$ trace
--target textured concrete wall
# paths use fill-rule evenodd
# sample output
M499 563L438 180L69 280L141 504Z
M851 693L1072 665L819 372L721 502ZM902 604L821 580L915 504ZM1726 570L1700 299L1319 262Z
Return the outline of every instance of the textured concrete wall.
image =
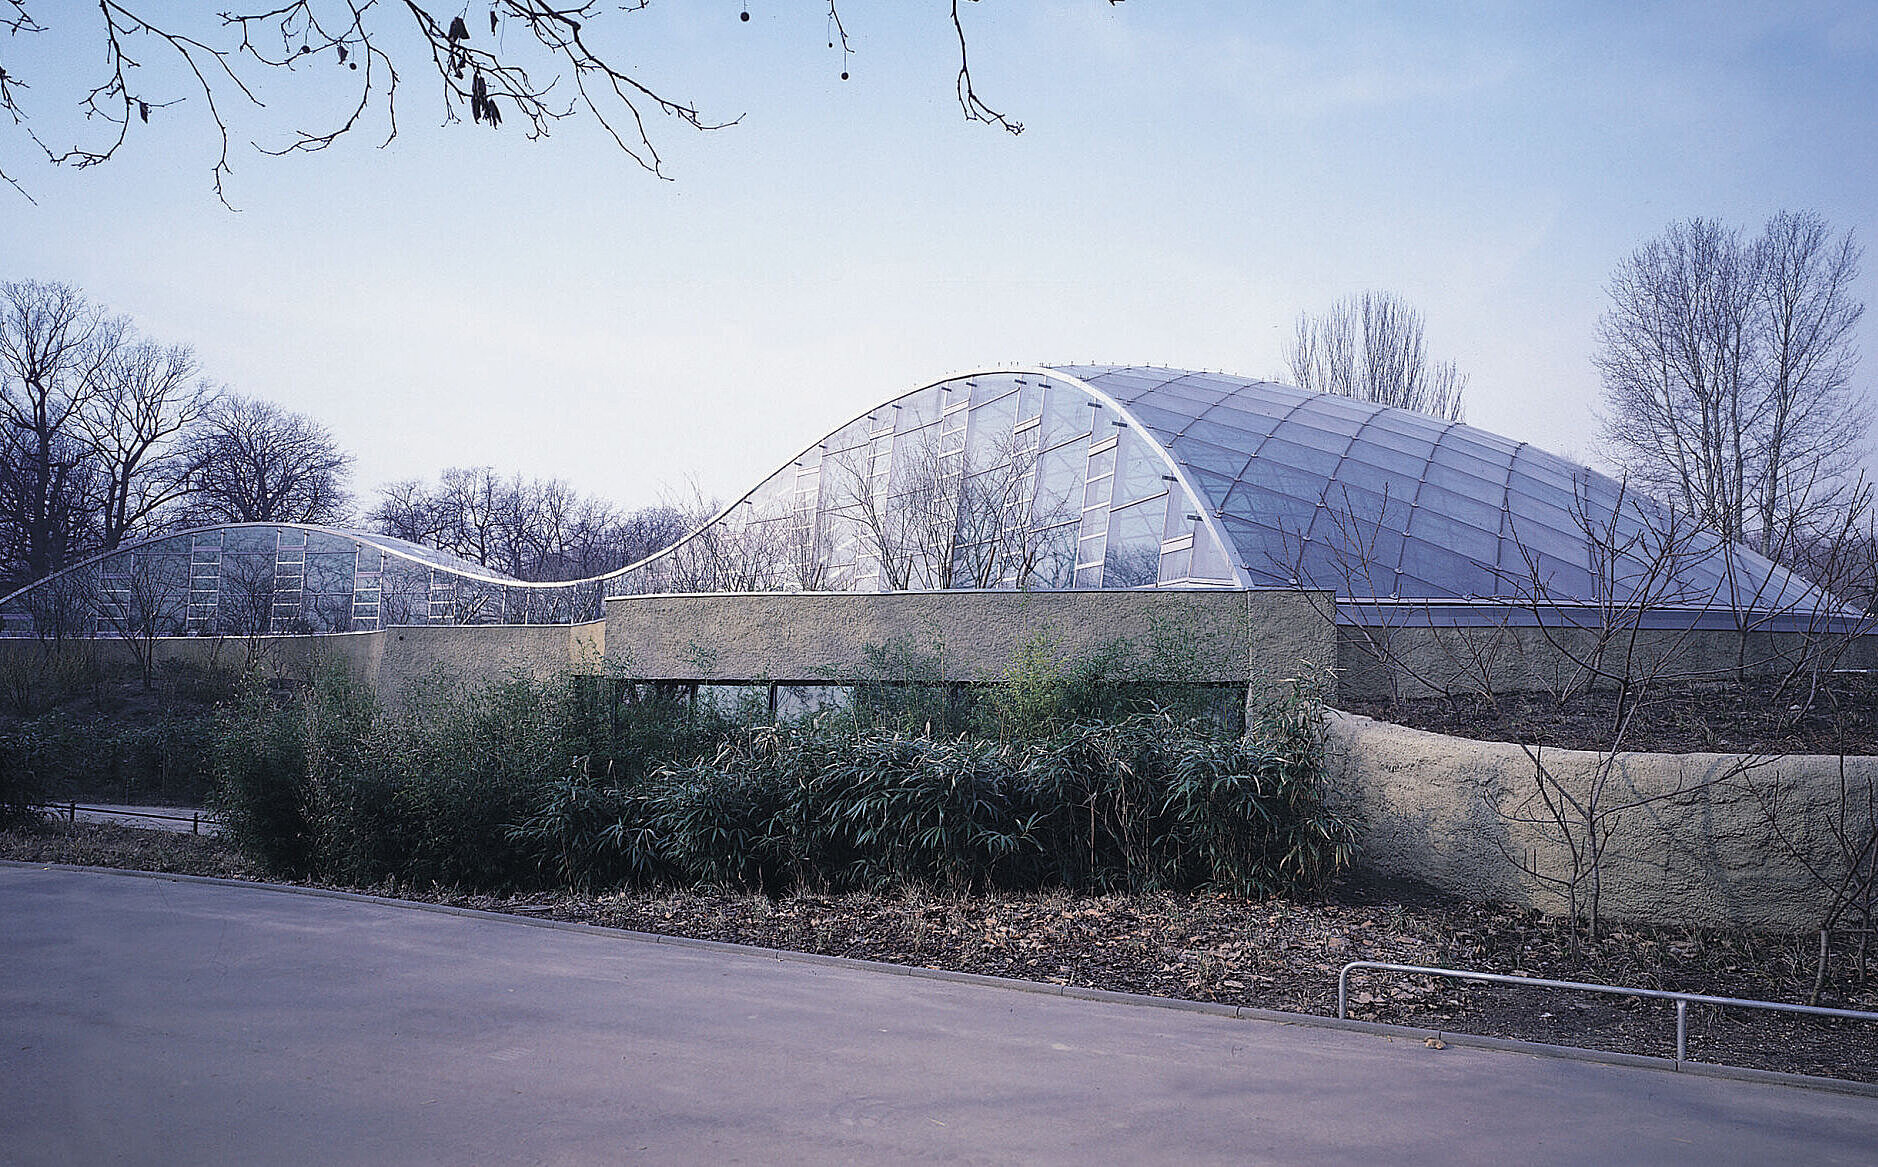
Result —
M415 680L440 675L462 680L493 679L520 673L540 678L578 667L597 672L604 643L604 623L598 621L581 625L481 626L430 626L394 627L380 634L386 638L383 659L376 678L381 695L399 692Z
M1002 677L1018 648L1041 631L1068 657L1123 639L1145 649L1158 634L1191 641L1200 668L1196 680L1240 683L1312 675L1329 682L1336 649L1334 630L1305 595L1290 591L1088 592L951 592L874 594L666 595L621 597L607 600L606 661L612 672L645 678L744 681L848 680L866 677L866 647L905 638L916 652L940 655L947 680L988 681Z
M1818 928L1828 896L1789 847L1798 846L1821 872L1845 869L1827 826L1841 811L1841 774L1846 779L1854 818L1869 805L1878 758L1815 756L1756 758L1711 754L1596 754L1454 738L1333 712L1327 719L1329 775L1337 799L1358 821L1361 863L1382 875L1413 879L1462 896L1564 913L1568 902L1557 882L1572 877L1573 861L1539 796L1541 774L1582 803L1598 788L1612 834L1602 866L1604 916L1680 926L1729 926L1798 931Z
M1499 693L1558 691L1562 686L1585 683L1584 662L1600 658L1595 635L1579 630L1542 631L1531 627L1446 628L1414 627L1338 627L1338 693L1349 700L1385 700L1393 686L1402 697L1489 692ZM1822 637L1811 640L1799 634L1740 633L1728 630L1675 631L1646 629L1637 633L1635 649L1640 668L1661 677L1726 677L1742 667L1752 672L1785 671L1810 654L1837 653L1829 667L1878 668L1878 635L1849 638ZM1604 647L1599 670L1615 673L1627 663L1628 638L1614 638Z

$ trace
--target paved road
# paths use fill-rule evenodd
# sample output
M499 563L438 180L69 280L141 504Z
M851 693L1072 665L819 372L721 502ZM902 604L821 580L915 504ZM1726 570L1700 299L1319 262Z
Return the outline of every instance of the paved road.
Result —
M1377 1036L886 975L863 967L812 965L746 951L706 950L268 889L0 865L0 1163L162 1163L1017 1162L1870 1164L1878 1161L1878 1100L1793 1088L1385 1039Z

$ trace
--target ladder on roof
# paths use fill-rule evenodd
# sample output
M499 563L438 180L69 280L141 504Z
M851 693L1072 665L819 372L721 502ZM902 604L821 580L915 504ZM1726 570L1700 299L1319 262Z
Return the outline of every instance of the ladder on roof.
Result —
M383 553L374 551L373 559L367 560L367 550L361 546L355 554L355 565L349 629L353 631L376 631L381 629ZM378 567L367 567L369 562L376 562Z
M453 624L457 622L457 577L450 572L433 569L430 573L428 622L433 625L444 624Z
M306 559L306 531L281 527L277 532L273 596L269 631L274 634L292 633L302 621L305 585Z
M199 534L192 536L189 591L186 609L186 631L191 634L204 634L212 628L216 618L221 582L223 545L219 531L212 534Z
M96 617L95 635L105 637L129 634L131 613L131 574L135 567L133 557L129 552L106 558L100 565L100 589Z

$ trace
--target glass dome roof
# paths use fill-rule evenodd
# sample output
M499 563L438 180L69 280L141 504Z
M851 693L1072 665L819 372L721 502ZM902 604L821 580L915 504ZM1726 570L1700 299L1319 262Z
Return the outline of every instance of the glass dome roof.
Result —
M889 400L831 432L673 547L598 578L527 584L445 552L379 534L285 524L244 524L179 532L98 556L0 600L0 635L47 635L50 627L85 628L88 635L367 631L398 624L571 623L601 618L604 597L655 592L705 592L1304 587L1334 593L1342 622L1387 623L1408 609L1448 624L1612 605L1696 613L1701 622L1728 626L1854 615L1836 600L1753 552L1694 529L1682 517L1605 476L1531 446L1456 422L1258 380L1152 367L1067 366L988 370L948 377Z
M1458 422L1264 381L1172 369L1110 366L1067 366L1053 369L1112 399L1151 434L1220 523L1246 585L1324 587L1347 599L1464 600L1482 598L1602 603L1649 591L1652 603L1767 611L1839 606L1810 585L1742 546L1722 542L1611 478L1532 446Z

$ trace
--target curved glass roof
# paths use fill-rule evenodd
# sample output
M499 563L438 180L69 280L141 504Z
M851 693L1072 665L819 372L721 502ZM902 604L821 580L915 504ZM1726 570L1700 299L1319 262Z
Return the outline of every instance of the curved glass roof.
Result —
M369 631L393 625L574 623L601 618L603 588L597 580L532 585L443 551L389 536L300 524L249 522L179 531L101 554L0 599L0 635L133 637L189 635L259 635Z
M1610 478L1523 442L1427 415L1263 381L1173 369L1070 365L1054 370L1114 399L1163 447L1219 522L1248 585L1325 587L1348 599L1540 598L1560 602L1606 603L1647 593L1652 603L1765 611L1839 606L1814 588L1746 547L1721 541Z
M6 634L120 635L370 630L396 624L571 623L600 618L603 597L648 592L852 591L987 589L1306 587L1335 593L1343 621L1382 622L1407 604L1442 622L1469 622L1485 609L1624 605L1702 610L1704 619L1734 627L1740 614L1850 615L1837 601L1747 549L1712 538L1610 478L1518 441L1417 413L1221 374L1144 367L1065 366L991 370L949 377L891 399L827 435L675 546L599 578L524 584L445 552L377 534L289 524L238 524L176 533L97 557L0 600Z
M1254 379L1155 367L1060 366L965 373L900 396L828 435L684 543L609 577L608 594L672 590L894 589L936 587L1305 587L1335 592L1348 619L1373 620L1388 603L1438 604L1451 620L1469 603L1571 605L1630 604L1762 613L1845 614L1839 602L1743 546L1723 542L1611 478L1532 446L1457 422ZM918 545L936 540L906 530L946 476L990 485L947 500L959 513L951 563ZM989 495L1018 513L998 529L1008 548L984 535ZM707 566L733 546L749 579L717 581Z

